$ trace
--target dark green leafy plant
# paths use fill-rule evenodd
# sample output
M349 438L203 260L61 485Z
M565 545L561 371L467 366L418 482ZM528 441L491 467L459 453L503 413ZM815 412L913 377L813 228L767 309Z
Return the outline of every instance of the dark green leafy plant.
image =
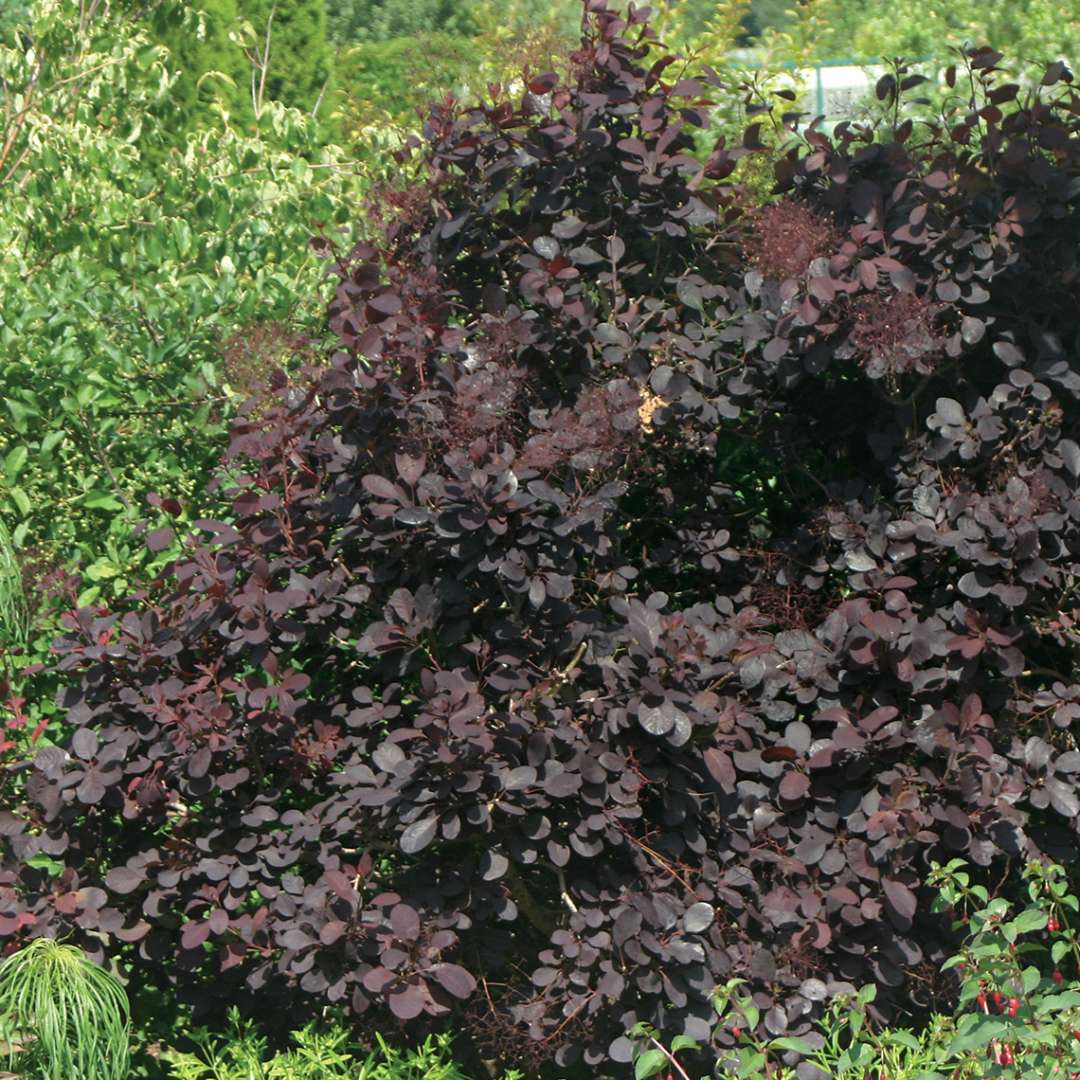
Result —
M113 975L92 961L80 948L40 937L0 962L0 1020L9 1049L9 1064L18 1068L20 1075L42 1080L125 1080L128 1072L130 1031L129 1004L123 987Z

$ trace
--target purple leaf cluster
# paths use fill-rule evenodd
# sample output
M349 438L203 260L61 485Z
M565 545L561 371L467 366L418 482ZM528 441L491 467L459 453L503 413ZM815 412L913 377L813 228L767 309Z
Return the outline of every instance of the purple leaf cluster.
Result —
M711 105L727 92L713 72L684 78L633 7L625 18L593 0L569 79L532 75L520 96L432 110L422 147L426 197L351 253L317 241L339 281L329 315L338 350L307 390L236 425L229 453L233 515L201 524L167 583L123 616L78 612L62 651L70 741L38 752L0 823L0 938L81 929L94 940L127 942L135 970L206 1006L247 991L267 1010L285 1002L381 1010L405 1022L460 1014L466 1033L510 1027L562 1067L628 1060L627 1028L640 1019L702 1041L712 1036L711 989L733 975L749 979L767 1032L801 1034L831 995L875 981L881 1010L932 1005L932 972L951 944L921 885L931 860L959 856L995 875L1040 853L1070 864L1078 857L1080 687L1071 664L1080 640L1080 318L1080 99L1059 67L1022 101L987 49L969 52L972 111L935 128L812 127L777 163L777 209L745 215L736 168L760 143L696 155Z

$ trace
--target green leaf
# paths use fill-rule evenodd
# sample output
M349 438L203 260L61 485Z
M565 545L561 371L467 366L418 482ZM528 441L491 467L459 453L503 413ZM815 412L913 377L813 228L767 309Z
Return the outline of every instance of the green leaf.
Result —
M80 592L77 598L77 607L86 607L91 605L97 601L101 595L101 588L98 586L92 586Z
M1022 934L1044 929L1047 925L1047 913L1043 910L1035 908L1029 908L1018 915L1010 924L1016 934Z
M102 509L118 511L123 509L123 505L113 493L97 491L89 494L82 500L84 505L91 509Z
M949 1047L949 1054L954 1055L988 1046L991 1040L1001 1037L1008 1030L1008 1025L1002 1020L992 1017L976 1017L974 1023L966 1026L962 1020L960 1027L967 1029L955 1038Z
M1080 1008L1080 991L1069 990L1060 993L1045 996L1038 1001L1034 1009L1035 1015L1040 1016L1065 1009Z
M636 1059L634 1069L635 1080L645 1080L659 1073L667 1063L667 1057L658 1049L650 1049Z
M27 516L31 513L32 505L27 493L20 487L16 486L8 490L9 497L22 515Z
M49 875L55 877L62 873L65 868L63 864L53 859L45 853L38 853L23 860L27 866L46 871Z
M693 1039L686 1035L678 1035L671 1041L670 1049L672 1053L676 1053L684 1049L697 1049L699 1044Z
M40 446L40 451L42 455L49 455L65 438L67 433L63 430L54 430L49 432L42 438Z
M87 567L85 573L88 578L93 581L98 581L105 580L116 577L120 573L120 569L106 559L102 558L93 563Z

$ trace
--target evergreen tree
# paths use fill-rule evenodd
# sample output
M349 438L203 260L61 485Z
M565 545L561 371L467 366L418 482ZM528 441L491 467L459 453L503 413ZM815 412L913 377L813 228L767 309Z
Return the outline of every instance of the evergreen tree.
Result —
M24 30L28 28L30 9L29 0L0 0L0 35L16 27Z
M195 0L186 4L165 0L154 5L146 17L154 37L170 51L170 69L179 72L173 95L174 101L184 117L186 127L194 123L215 98L223 99L235 119L243 121L251 117L249 63L240 46L230 40L229 34L236 26L238 15L236 0ZM221 72L234 82L235 86L213 76L205 77L209 72Z
M238 14L251 23L255 31L256 49L261 56L265 44L268 24L270 28L270 51L265 97L311 112L323 93L331 73L331 56L326 34L326 15L323 0L238 0Z
M346 43L369 41L382 41L395 38L442 31L453 34L467 34L471 29L468 4L461 0L326 0L328 34L335 42Z

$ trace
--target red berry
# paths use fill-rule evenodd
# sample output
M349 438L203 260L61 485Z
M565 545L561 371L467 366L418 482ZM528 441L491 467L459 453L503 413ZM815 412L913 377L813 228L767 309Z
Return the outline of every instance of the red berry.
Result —
M732 1030L732 1033L735 1039L739 1038L741 1034L741 1029L739 1026L735 1026Z
M1059 969L1055 969L1052 974L1052 978L1055 983L1059 985L1064 982L1064 977L1062 973Z
M987 1008L987 1000L984 992L980 991L977 996L977 1004L979 1009L984 1012L988 1011Z
M1000 1052L998 1061L1002 1065L1011 1065L1014 1060L1010 1046L1006 1043Z
M995 990L993 993L993 1001L996 1009L1000 1011L1004 998L1000 990Z
M1008 1006L1008 1014L1010 1018L1015 1018L1019 1009L1020 1003L1017 998L1014 997L1009 999Z
M1060 925L1054 917L1050 917L1047 924L1047 928L1048 932L1053 933L1057 932L1060 927Z

